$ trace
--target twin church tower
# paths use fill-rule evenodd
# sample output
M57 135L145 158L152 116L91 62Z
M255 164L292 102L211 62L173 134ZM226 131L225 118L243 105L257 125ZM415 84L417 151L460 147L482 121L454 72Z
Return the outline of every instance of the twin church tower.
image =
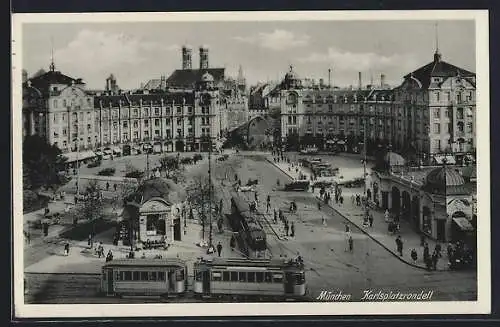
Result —
M182 69L184 70L188 70L193 69L192 66L192 48L188 46L183 46L182 49ZM201 46L199 49L199 53L200 61L199 68L200 70L209 68L208 49L209 48L205 46Z

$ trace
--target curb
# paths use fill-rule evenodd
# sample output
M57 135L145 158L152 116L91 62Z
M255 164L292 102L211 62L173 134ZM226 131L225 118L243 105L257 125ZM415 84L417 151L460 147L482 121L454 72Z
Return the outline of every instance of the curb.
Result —
M362 228L356 223L355 223L350 219L335 208L328 204L327 206L353 225L364 234L371 238L374 241L390 253L399 260L404 263L412 267L424 270L428 270L427 268L422 266L411 263L402 258L388 247L374 237L369 233ZM283 173L290 178L292 179L294 178L281 168L274 164L270 159L266 158L266 160ZM431 271L447 271L449 270L443 269L437 269ZM319 197L314 195L315 198L321 201Z
M368 236L374 241L402 262L412 267L424 270L428 270L426 267L414 264L404 259L384 244L378 240L369 233L366 231L356 223L353 222L353 221L343 214L338 210L329 204L326 205L330 208L343 218L348 221L364 234ZM445 269L437 269L435 270L430 270L433 271L449 271ZM315 198L321 201L320 197L315 196Z

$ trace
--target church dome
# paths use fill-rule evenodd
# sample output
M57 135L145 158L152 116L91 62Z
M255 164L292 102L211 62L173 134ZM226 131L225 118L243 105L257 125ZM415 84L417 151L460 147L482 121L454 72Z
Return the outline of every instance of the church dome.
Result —
M292 70L290 70L290 71L286 73L285 78L285 80L289 81L296 80L300 80L300 78L297 73Z
M405 164L405 160L402 156L397 153L393 152L388 152L385 157L384 159L386 163L390 166L404 166Z
M214 82L214 77L208 72L206 72L202 75L201 80L203 82Z

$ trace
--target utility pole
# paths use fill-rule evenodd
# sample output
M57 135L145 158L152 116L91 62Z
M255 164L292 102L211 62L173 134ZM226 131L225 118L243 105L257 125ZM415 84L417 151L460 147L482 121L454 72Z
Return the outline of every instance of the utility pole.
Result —
M209 230L209 247L212 247L212 190L211 169L211 160L212 144L212 140L210 134L209 137L209 141L208 164L209 186L209 225L210 223Z
M366 119L367 119L365 116L364 123L364 128L363 126L364 132L363 139L364 145L363 171L364 189L364 200L365 198L364 205L364 221L366 224L367 218L368 220L367 214L368 214L367 210L368 204L366 181L366 171L367 151L367 140Z
M149 148L147 148L146 151L146 175L146 179L149 179Z

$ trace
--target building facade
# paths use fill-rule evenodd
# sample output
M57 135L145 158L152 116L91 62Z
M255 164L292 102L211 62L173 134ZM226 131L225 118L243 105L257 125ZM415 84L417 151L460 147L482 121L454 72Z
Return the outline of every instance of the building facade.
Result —
M397 125L395 147L400 148L411 146L425 156L432 156L437 154L450 153L458 156L475 152L476 146L475 128L476 106L476 87L475 74L464 69L457 67L442 60L441 54L436 50L433 61L426 65L406 75L402 84L394 90L395 99L394 104L395 124Z
M106 81L106 90L102 92L93 92L86 90L84 82L80 79L75 79L60 73L51 63L51 69L46 73L28 80L23 85L23 135L39 135L47 138L48 142L57 146L64 152L80 151L108 147L129 148L147 145L158 148L162 151L206 151L209 147L208 138L215 140L220 137L225 123L221 118L221 110L226 108L221 102L219 89L215 85L215 79L208 71L202 74L191 89L141 90L137 92L124 92L119 89L113 74Z

